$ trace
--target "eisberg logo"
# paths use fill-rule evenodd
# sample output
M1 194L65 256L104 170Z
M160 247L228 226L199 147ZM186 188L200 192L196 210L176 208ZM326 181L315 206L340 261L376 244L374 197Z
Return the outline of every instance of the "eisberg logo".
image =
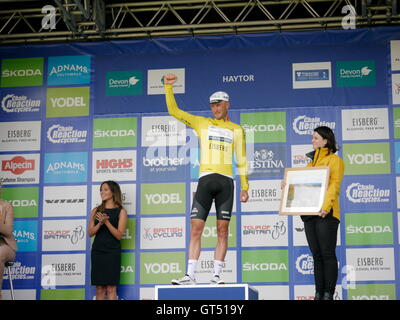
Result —
M372 203L370 202L379 203L388 203L390 200L390 189L382 189L378 188L371 184L366 185L359 183L352 183L347 187L346 192L346 196L348 200L354 203Z
M304 275L309 275L314 273L314 263L313 258L311 255L307 254L301 254L296 260L296 268L298 272Z
M80 130L76 129L72 126L64 126L57 124L50 127L47 131L47 137L49 141L55 144L78 143L85 142L87 137L87 130Z
M335 122L323 121L318 117L307 117L306 115L302 115L300 116L299 116L293 120L293 129L297 134L302 135L312 135L314 129L320 126L326 126L334 130L336 125Z
M15 112L13 113L24 112L38 112L41 104L41 102L38 98L37 100L33 99L29 99L27 96L23 95L7 94L2 100L1 105L2 109L6 112L8 113Z

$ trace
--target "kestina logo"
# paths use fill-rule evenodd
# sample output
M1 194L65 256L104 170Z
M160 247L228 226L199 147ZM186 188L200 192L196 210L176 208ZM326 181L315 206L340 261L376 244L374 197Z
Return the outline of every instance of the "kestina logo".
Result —
M2 163L2 171L9 171L13 174L16 175L20 175L24 173L26 172L24 171L31 171L35 170L35 160L28 160L26 159L22 156L15 156L17 157L14 157L10 160L3 160Z
M41 101L40 99L33 99L29 98L25 95L7 94L8 95L4 96L1 102L1 106L4 111L8 113L33 112L38 112L40 111Z
M354 203L389 203L390 199L390 189L381 189L372 184L365 185L360 183L352 183L347 187L346 192L346 196L348 200Z
M286 158L286 149L282 146L256 145L253 155L248 156L248 160L249 174L252 177L266 177L282 175L285 166L284 161Z
M332 122L326 121L322 121L321 118L317 117L309 117L305 115L300 115L302 116L299 116L293 120L293 124L292 126L295 133L299 135L312 135L314 129L320 126L326 126L334 130L336 126L336 124L333 120Z

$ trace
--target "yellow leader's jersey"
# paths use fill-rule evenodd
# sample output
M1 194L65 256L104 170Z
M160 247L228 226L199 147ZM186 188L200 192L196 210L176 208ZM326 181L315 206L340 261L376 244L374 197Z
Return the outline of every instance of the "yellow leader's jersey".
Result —
M235 151L237 165L241 183L241 190L248 190L248 180L246 154L245 137L244 131L241 126L229 121L207 118L190 114L180 109L176 103L171 84L165 84L166 102L169 114L189 126L194 129L199 138L200 148L200 174L208 172L212 173L216 173L232 177L233 152Z

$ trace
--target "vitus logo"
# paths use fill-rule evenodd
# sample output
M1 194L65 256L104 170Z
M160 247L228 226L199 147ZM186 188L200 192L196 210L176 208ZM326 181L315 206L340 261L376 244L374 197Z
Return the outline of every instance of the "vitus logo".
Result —
M27 171L35 170L35 160L28 160L26 159L22 156L17 156L9 160L3 160L2 163L2 170L5 171L9 171L14 174L16 175L20 175Z

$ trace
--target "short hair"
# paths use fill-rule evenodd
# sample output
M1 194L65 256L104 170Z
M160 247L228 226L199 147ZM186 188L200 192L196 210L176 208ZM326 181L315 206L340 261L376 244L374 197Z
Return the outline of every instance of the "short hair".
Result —
M332 153L336 153L339 149L339 146L337 145L334 133L331 128L330 128L326 126L321 126L314 129L314 131L318 133L322 138L327 140L326 146L325 147L329 149Z

